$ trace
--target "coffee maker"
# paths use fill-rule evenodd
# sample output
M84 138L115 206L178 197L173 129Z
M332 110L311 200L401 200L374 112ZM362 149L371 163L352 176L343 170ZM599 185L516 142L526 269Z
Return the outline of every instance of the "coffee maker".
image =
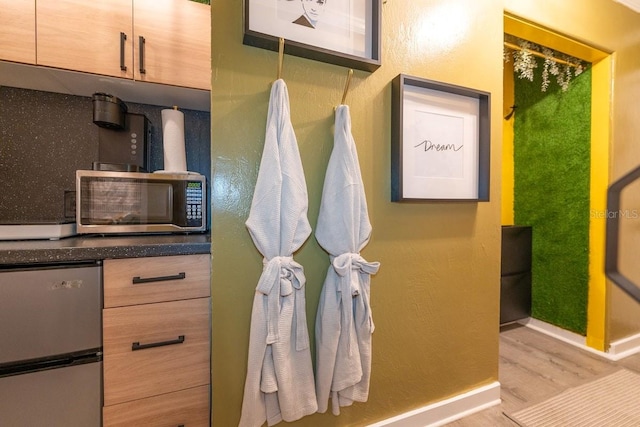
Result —
M93 163L93 170L104 170L138 172L150 172L150 167L149 161L150 155L149 145L151 128L147 117L143 114L129 113L126 105L123 101L112 95L104 93L94 93L92 97L93 107L93 122L99 127L98 140L98 160Z

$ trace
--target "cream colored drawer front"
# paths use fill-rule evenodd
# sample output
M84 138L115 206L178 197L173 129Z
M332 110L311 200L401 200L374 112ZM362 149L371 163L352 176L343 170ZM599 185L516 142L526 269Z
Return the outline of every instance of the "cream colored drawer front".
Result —
M105 309L103 311L103 358L104 380L104 406L112 405L138 399L208 384L210 379L210 298L200 298L196 299ZM134 343L148 348L133 350ZM182 343L175 343L182 335L184 339ZM168 345L153 346L153 344L172 343Z
M209 386L207 385L181 391L106 407L103 408L103 427L141 427L145 426L154 427L175 427L181 425L192 427L208 427L210 418L209 401Z
M138 258L116 259L108 259L104 261L103 269L104 279L104 308L114 307L210 296L210 254Z

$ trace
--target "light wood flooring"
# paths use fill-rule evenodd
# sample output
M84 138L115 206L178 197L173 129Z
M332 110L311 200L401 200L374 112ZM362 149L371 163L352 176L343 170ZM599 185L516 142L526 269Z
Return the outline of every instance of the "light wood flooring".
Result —
M448 424L447 427L512 427L518 426L502 413L510 414L552 397L565 390L588 382L624 368L640 373L640 353L615 362L611 361L595 354L518 324L501 327L500 340L500 349L499 380L501 384L501 404Z

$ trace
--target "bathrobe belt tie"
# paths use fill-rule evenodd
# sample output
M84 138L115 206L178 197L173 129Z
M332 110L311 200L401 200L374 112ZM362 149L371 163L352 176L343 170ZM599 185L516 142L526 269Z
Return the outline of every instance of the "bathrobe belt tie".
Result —
M258 283L256 290L267 297L267 325L268 331L266 341L267 345L280 341L279 328L280 298L291 295L295 291L303 290L306 281L302 265L294 261L292 256L277 256L268 260L263 258L263 271ZM294 307L296 319L296 350L300 351L309 347L309 340L306 327L305 295L294 295Z
M358 253L344 253L336 257L331 257L331 262L334 269L340 278L338 290L341 294L342 310L341 309L342 326L342 330L350 334L353 332L352 324L354 319L353 308L353 298L358 296L362 297L371 333L373 332L374 327L369 299L369 295L361 289L360 274L372 275L378 272L380 262L368 262ZM351 338L347 342L349 356L351 354Z

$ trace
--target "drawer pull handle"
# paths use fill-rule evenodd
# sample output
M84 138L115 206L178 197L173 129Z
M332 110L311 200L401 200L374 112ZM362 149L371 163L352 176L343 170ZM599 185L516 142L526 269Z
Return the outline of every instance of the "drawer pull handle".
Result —
M123 72L127 70L127 68L125 64L125 42L127 38L126 34L124 32L120 32L120 68Z
M146 344L141 344L137 342L132 343L132 351L140 350L157 347L179 344L183 343L185 340L185 335L180 335L177 339L173 340L152 343Z
M142 278L138 276L132 278L132 283L137 284L155 282L175 280L181 280L186 278L185 272L181 272L176 275L168 276L162 276L156 277Z

